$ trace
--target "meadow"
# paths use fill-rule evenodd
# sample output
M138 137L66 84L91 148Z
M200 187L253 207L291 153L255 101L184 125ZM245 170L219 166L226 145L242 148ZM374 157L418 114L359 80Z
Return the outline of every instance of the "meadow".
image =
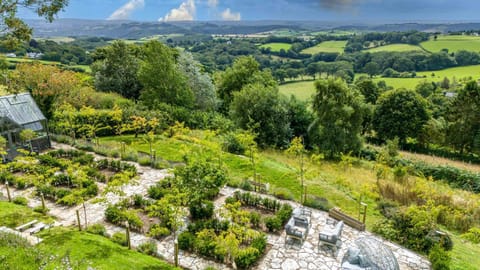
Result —
M298 82L294 82L283 84L279 86L279 92L284 95L288 97L289 97L293 95L298 99L303 101L310 100L312 96L315 92L314 81L300 81Z
M323 52L332 53L343 53L345 47L347 43L347 41L325 41L313 47L308 48L301 51L302 54L315 54Z
M390 52L398 52L417 51L423 51L421 50L423 49L418 46L407 44L391 44L389 45L381 46L364 50L371 53L380 52L385 52L383 51Z
M429 52L438 52L444 49L448 49L449 52L455 52L461 50L480 52L480 37L476 36L458 35L439 35L435 41L433 37L428 41L423 42L419 45Z
M269 49L273 52L278 52L282 49L286 51L288 51L292 46L291 44L287 43L267 43L262 45L261 44L260 48L265 48L263 49L271 48Z

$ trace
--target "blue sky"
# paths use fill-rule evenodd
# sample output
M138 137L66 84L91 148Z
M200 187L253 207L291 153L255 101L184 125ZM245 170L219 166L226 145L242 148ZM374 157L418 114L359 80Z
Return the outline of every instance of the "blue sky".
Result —
M335 21L370 21L374 22L405 21L479 21L480 1L474 0L70 0L69 5L59 16L59 18L106 19L125 19L143 21L154 21L161 20L165 21L184 20L312 20ZM35 18L31 13L23 11L20 15L25 18Z

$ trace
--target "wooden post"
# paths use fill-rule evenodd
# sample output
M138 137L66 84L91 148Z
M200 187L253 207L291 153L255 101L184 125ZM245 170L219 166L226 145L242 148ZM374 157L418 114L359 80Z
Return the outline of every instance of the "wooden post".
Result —
M9 184L7 180L6 182L6 186L8 201L11 202L12 202L11 193L10 195Z
M82 230L81 225L79 210L77 208L76 212L78 227L79 231L80 231Z
M126 150L125 143L126 142L121 142L121 149L122 155L125 155Z
M45 205L45 201L44 197L43 192L40 193L42 206L43 211L45 211L46 207Z
M364 207L363 212L363 219L362 221L364 225L366 220L367 204L363 202L362 203L361 201L361 205Z
M128 249L131 249L130 231L129 224L127 220L126 225L126 235L127 245Z
M86 209L85 202L83 202L84 215L85 221L85 227L86 229L88 225L87 220L87 214Z
M179 262L178 260L179 250L178 239L175 239L174 244L174 259L175 267L178 267Z
M307 196L307 187L305 184L304 189L303 195L304 195L303 199L303 203L301 204L305 204Z

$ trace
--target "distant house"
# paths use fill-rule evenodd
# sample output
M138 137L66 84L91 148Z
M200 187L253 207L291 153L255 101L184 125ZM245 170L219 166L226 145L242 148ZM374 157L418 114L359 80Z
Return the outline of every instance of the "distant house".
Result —
M444 91L443 93L445 97L449 98L453 98L456 97L457 93L456 92Z
M26 52L26 57L28 58L35 59L39 59L44 55L43 53L29 52L27 54Z
M50 139L47 126L47 120L29 93L4 96L0 96L0 135L5 137L7 140L7 160L11 160L18 155L18 149L23 149L32 150L37 153L42 151L51 147ZM29 129L35 131L36 137L29 142L23 142L20 137L20 132L25 129Z
M4 55L7 57L16 58L16 54L14 53L8 53Z

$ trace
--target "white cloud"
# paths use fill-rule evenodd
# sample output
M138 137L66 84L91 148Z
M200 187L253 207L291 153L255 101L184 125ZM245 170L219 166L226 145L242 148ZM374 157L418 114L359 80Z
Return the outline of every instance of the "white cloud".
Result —
M196 13L196 8L194 0L188 0L184 2L177 8L172 9L169 13L165 15L165 17L159 19L159 21L190 21L194 20Z
M231 12L230 8L228 8L222 12L221 15L221 16L223 20L232 21L240 21L241 19L241 14L238 12Z
M145 4L144 0L131 0L127 2L127 3L116 10L106 19L109 20L128 20L132 12L136 10L136 9L143 8Z
M218 6L219 0L208 0L207 5L212 8L214 8Z

